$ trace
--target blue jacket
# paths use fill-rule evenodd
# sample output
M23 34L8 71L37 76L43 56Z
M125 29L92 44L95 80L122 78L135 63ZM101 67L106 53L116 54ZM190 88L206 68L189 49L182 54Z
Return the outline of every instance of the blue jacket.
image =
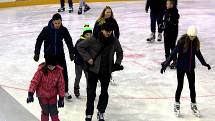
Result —
M178 41L177 45L165 62L164 61L163 66L165 66L169 65L169 64L173 58L174 56L178 54L178 58L176 68L182 70L189 71L194 69L195 67L195 56L197 56L197 57L200 61L202 65L206 65L207 64L204 59L199 48L199 51L194 45L196 42L198 38L196 38L192 41L189 40L189 43L187 52L182 53L184 45L184 44L187 38L188 40L189 38L187 34L186 34L182 36Z
M48 54L59 56L64 56L63 40L63 38L68 48L70 55L73 54L74 54L74 49L72 39L67 28L62 25L61 26L59 29L55 29L51 19L48 24L48 26L44 27L40 34L39 35L36 42L35 49L34 53L39 55L40 53L41 46L44 40L44 53L45 55Z

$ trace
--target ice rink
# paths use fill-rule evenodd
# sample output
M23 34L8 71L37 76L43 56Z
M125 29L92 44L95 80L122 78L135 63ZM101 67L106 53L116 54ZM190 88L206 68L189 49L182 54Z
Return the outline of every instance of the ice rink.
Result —
M202 115L200 119L193 115L190 109L189 89L187 79L185 79L181 102L181 108L182 118L177 118L173 111L175 90L177 85L176 74L175 70L167 69L165 74L160 74L160 64L164 59L164 46L163 42L147 43L146 39L150 34L150 19L149 14L145 13L145 1L116 2L88 3L92 9L88 12L82 15L77 15L78 4L74 4L74 13L70 14L66 11L61 14L63 18L63 25L67 27L73 39L74 44L81 34L81 29L85 23L89 23L93 27L96 20L100 15L103 8L107 5L111 6L120 29L120 41L123 47L124 53L124 59L122 63L125 68L123 71L114 73L113 78L115 81L115 85L110 85L109 90L109 102L105 116L107 121L215 121L215 73L214 69L215 61L215 13L215 0L179 0L178 7L180 15L179 32L179 37L186 32L188 25L197 25L201 45L201 50L206 62L212 66L212 69L208 71L207 68L202 66L198 60L196 67L196 90L198 107ZM38 101L36 97L34 103L28 104L26 102L28 86L37 68L38 64L44 61L43 56L43 50L42 48L39 62L33 61L34 50L36 39L43 27L47 25L52 16L57 10L59 6L57 3L56 5L47 5L10 8L0 9L0 87L7 91L13 97L23 106L39 120L41 111ZM86 104L86 81L83 75L80 86L81 88L81 99L76 99L73 93L73 86L75 78L74 68L74 62L70 61L67 47L64 45L66 56L69 79L69 89L72 94L73 98L72 102L65 101L65 107L59 110L60 119L63 121L84 121ZM35 119L29 120L9 120L3 114L9 112L3 112L0 115L0 121L35 121ZM98 86L95 107L96 106L100 88ZM95 121L97 111L95 108L93 121ZM5 109L13 104L6 103ZM10 116L13 117L19 117L19 113ZM4 96L0 97L0 103L2 103Z

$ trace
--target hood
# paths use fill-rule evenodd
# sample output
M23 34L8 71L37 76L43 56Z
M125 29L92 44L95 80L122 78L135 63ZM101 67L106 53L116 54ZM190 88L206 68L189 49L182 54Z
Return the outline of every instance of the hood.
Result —
M51 29L55 30L54 26L52 22L54 20L51 19L48 23L48 27L52 28ZM59 29L61 29L63 27L62 23Z

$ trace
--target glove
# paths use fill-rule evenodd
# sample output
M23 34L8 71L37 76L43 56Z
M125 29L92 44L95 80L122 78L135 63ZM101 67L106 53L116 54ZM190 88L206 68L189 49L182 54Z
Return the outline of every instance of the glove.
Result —
M58 104L59 109L60 108L64 107L64 97L59 97Z
M28 92L27 103L30 103L34 101L33 94L32 92Z
M161 75L162 74L165 72L166 68L164 67L162 67L160 71Z
M124 69L123 65L115 64L113 66L113 71L111 72L123 70Z
M33 58L37 63L39 59L39 54L35 54Z
M161 63L162 68L161 68L160 72L162 75L165 71L167 67L165 64L165 61Z
M70 56L70 60L73 61L75 57L74 58L74 54L71 54Z
M203 65L206 66L208 69L209 71L211 68L212 67L208 64Z

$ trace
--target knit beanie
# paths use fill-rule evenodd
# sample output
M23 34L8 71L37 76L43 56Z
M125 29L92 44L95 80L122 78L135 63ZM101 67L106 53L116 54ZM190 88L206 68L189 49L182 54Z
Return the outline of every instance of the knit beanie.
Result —
M83 36L87 33L92 33L92 28L89 27L89 24L85 24L83 30Z
M189 26L187 31L187 35L190 36L195 36L196 38L197 34L197 28L193 25L191 26Z

